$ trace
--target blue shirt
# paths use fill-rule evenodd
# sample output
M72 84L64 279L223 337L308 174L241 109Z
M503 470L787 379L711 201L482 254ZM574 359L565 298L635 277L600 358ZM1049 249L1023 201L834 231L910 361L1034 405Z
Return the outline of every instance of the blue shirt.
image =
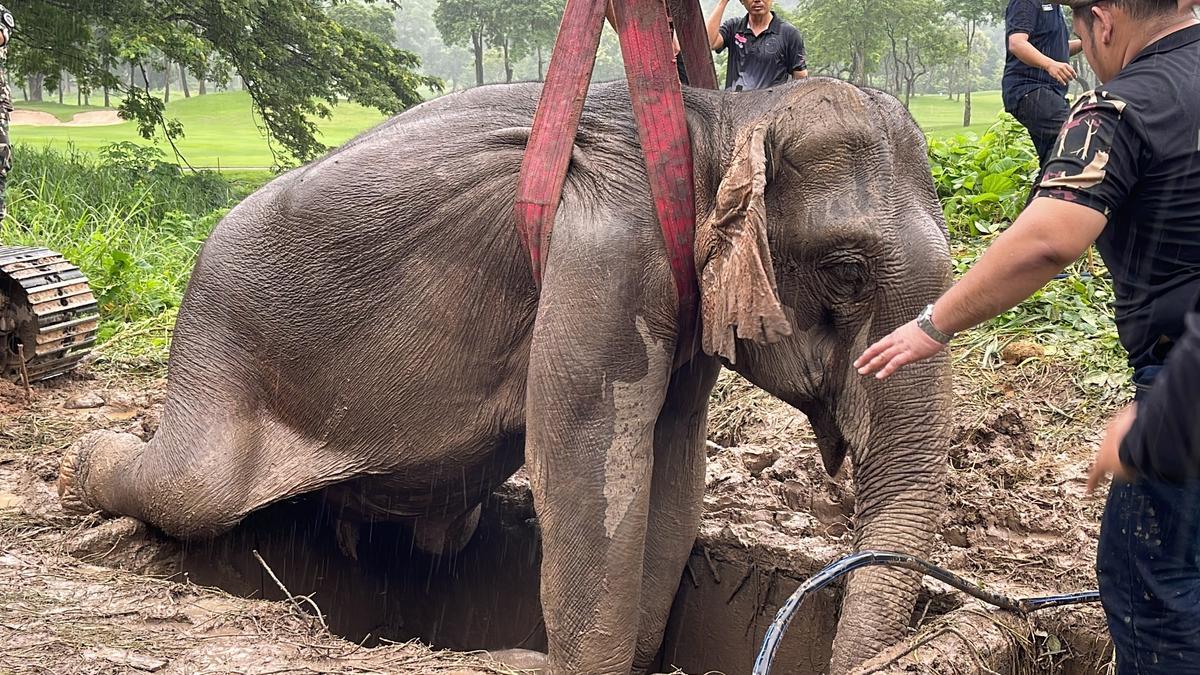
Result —
M1010 0L1005 13L1006 39L1015 33L1024 33L1028 35L1030 44L1046 56L1058 62L1069 62L1069 32L1059 4L1043 4L1034 0ZM1007 52L1002 88L1005 110L1011 113L1015 111L1020 100L1032 91L1041 88L1049 88L1065 98L1067 87L1059 83L1044 70L1027 65L1011 53Z

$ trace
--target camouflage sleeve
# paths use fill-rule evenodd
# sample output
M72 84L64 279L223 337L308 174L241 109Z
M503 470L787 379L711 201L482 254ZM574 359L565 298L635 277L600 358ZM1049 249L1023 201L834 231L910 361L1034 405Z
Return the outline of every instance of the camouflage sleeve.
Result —
M1143 172L1146 146L1133 113L1126 102L1106 92L1088 92L1080 97L1060 131L1053 154L1047 161L1036 195L1085 205L1108 216L1126 200Z
M0 33L4 38L4 45L8 44L13 29L15 29L15 21L13 16L4 5L0 5Z

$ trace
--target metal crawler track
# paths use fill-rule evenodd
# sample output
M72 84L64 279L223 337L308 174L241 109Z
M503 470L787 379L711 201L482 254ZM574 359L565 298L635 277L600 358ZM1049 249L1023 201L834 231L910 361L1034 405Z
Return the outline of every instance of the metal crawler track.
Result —
M16 382L45 380L65 373L76 367L95 342L99 319L97 302L82 272L56 252L40 247L0 247L0 377ZM21 362L22 352L24 356L24 369Z

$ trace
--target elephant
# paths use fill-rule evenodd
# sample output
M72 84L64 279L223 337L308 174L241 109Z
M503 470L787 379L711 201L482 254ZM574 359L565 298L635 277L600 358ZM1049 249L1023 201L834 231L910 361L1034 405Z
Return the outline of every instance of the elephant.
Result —
M276 178L228 212L201 248L180 309L169 356L167 395L160 427L150 441L112 432L91 432L69 448L60 468L59 491L65 508L134 517L181 539L215 536L266 504L319 490L349 517L408 522L419 547L434 554L458 551L471 538L483 499L525 464L542 536L540 591L548 646L543 667L548 673L642 673L652 666L702 514L708 397L722 366L730 368L809 417L825 467L833 476L850 456L856 488L855 547L929 553L941 510L948 432L949 367L945 357L910 367L884 381L858 376L851 361L864 347L915 315L947 287L951 273L947 233L930 174L924 137L904 108L890 95L830 79L813 78L759 91L734 93L684 88L684 99L693 156L696 216L694 257L700 295L696 335L679 335L679 301L648 186L627 84L598 82L589 89L539 288L513 218L517 178L540 91L537 83L486 86L424 102L317 160ZM912 572L873 567L856 572L847 583L829 672L845 673L905 635L920 585Z

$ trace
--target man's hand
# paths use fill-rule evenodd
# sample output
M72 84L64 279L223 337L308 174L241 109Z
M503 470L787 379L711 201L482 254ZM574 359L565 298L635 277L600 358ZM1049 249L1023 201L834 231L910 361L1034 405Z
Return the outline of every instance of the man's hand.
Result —
M1076 73L1073 67L1068 63L1052 61L1043 68L1048 74L1061 84L1067 85L1076 78Z
M1087 493L1091 494L1098 486L1107 481L1110 475L1115 479L1127 482L1133 478L1132 473L1120 462L1119 451L1122 441L1136 418L1136 402L1122 409L1110 422L1106 430L1105 435L1090 470L1087 485Z
M854 366L862 376L874 373L877 379L884 379L901 367L910 363L926 359L938 353L944 346L925 333L914 320L897 329L871 346L854 362Z

